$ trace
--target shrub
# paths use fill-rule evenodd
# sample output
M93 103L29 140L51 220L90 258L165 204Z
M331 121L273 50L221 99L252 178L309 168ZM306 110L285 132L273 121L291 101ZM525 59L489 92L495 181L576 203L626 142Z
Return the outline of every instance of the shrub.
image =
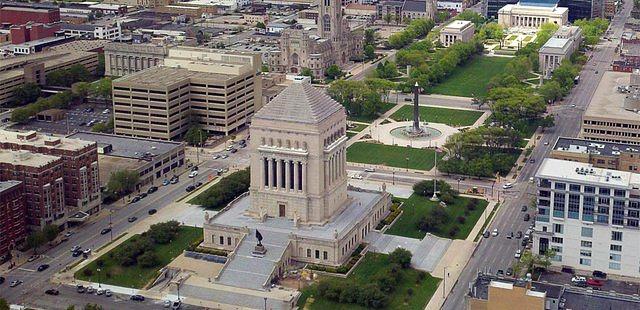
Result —
M93 274L93 270L89 268L85 268L83 271L83 275L87 277L91 277Z
M408 296L412 296L414 293L413 289L412 288L408 288L407 290L407 294Z
M146 236L154 243L159 244L166 244L173 240L178 233L180 224L176 221L169 221L165 222L156 224L150 226L150 229L146 232Z
M159 263L159 259L155 253L156 252L150 251L146 251L141 255L137 258L137 263L141 266L139 267L148 268L156 267Z
M455 226L451 228L448 234L449 234L450 237L454 237L459 231L459 228L456 226Z
M409 251L403 248L396 248L394 251L389 254L389 261L392 263L397 264L403 268L404 269L409 268L411 265L412 253Z
M427 273L421 270L416 270L417 274L417 280L416 278L417 283L421 283L426 278L427 274Z
M457 219L458 223L463 224L465 223L466 219L464 216L458 216Z
M250 174L248 169L235 172L220 180L220 182L211 187L193 199L192 203L200 205L208 209L220 209L224 207L234 199L249 189L250 181Z
M98 259L97 258L96 263L97 266L102 268L104 265L104 260L102 259Z

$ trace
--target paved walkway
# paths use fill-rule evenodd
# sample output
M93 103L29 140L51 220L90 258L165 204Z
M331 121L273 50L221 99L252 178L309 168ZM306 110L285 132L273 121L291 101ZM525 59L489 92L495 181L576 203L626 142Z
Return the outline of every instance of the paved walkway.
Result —
M419 239L384 234L374 231L365 238L370 244L370 250L374 252L383 253L387 254L399 247L409 250L413 255L412 260L412 264L414 268L426 271L430 273L434 271L436 266L451 244L452 240L438 237L428 234L421 240Z

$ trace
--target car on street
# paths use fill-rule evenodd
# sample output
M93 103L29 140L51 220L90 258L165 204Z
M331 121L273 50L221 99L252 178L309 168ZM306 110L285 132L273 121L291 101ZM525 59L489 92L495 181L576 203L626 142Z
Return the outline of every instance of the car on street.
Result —
M93 294L94 293L96 289L91 286L88 286L86 289L86 293L91 294Z
M607 274L603 272L598 270L595 270L592 272L592 276L598 278L606 279L607 278Z
M82 255L84 253L80 250L78 250L73 252L72 253L72 257L78 257Z
M497 228L495 228L492 232L492 236L498 236L499 232Z
M513 274L513 270L510 266L508 269L507 267L506 274L508 276L512 276Z
M512 239L514 237L514 233L513 232L509 232L506 237L508 238L506 239Z
M164 179L162 183L163 186L166 186L170 184L170 181L168 179Z
M143 301L145 300L144 296L140 295L131 295L130 300L135 301Z
M104 295L107 297L111 297L112 295L112 291L108 289L106 289Z
M0 284L3 284L4 283L6 279L5 278L0 276Z
M356 174L352 176L352 179L355 179L362 180L363 178L361 175L357 174Z
M140 201L140 197L139 196L135 196L131 201L131 203L135 203L139 201Z
M158 187L154 186L151 187L147 190L147 194L151 194L157 191L158 189Z
M76 287L76 291L79 293L85 293L86 290L83 285L77 285Z
M198 171L191 171L188 176L189 178L193 178L198 175Z
M412 102L413 101L412 98L406 97L405 96L404 101L408 102Z
M526 238L522 240L521 244L522 246L526 246L528 243L528 239Z
M105 289L99 288L96 290L96 295L101 296L99 295L103 295L105 291L103 290Z
M522 250L518 249L514 255L515 258L520 258L522 253Z
M587 280L586 277L580 276L574 276L573 278L572 276L571 282L574 284L581 282L585 282L585 284Z
M535 163L535 159L533 158L532 158L528 161L531 163Z
M83 251L81 252L85 255L90 255L92 251L90 248L88 248Z
M490 233L487 229L483 234L484 239L485 238L489 238L490 237Z
M364 171L367 172L375 172L375 169L373 168L365 168Z
M59 295L59 291L56 289L47 289L45 292L45 294L50 295L56 296Z
M65 237L69 237L73 235L73 232L69 231L67 231L64 235Z
M110 110L108 109L106 109L102 111L102 114L109 114L110 112Z
M12 287L12 288L17 286L23 283L23 281L21 280L13 280L15 281L11 281L9 286Z
M202 186L202 182L197 182L193 185L197 188L199 187Z
M76 245L77 246L73 246L70 251L73 252L75 252L81 250L81 247Z
M502 186L504 190L505 189L509 189L513 188L513 184L511 183L507 183Z
M112 229L110 228L105 228L101 230L100 234L103 235L104 235L111 232Z
M545 146L549 145L549 143L550 142L546 141L543 143Z
M604 281L600 280L601 279L589 278L586 282L586 284L590 286L594 286L599 287L604 285Z
M137 219L137 217L133 216L129 217L127 218L129 219L127 219L129 223L135 222Z
M225 159L229 157L230 156L226 154L222 154L224 155L221 155L221 159Z
M524 236L523 235L522 231L518 231L516 234L516 238L519 239L520 239Z
M529 208L525 205L524 204L521 208L521 212L526 212L528 209Z
M187 191L185 192L190 192L194 190L195 188L195 186L194 185L191 185L187 186L185 190Z
M193 166L191 169L191 171L198 171L199 169L200 168L196 165L197 166Z
M213 155L212 159L215 160L220 158L220 155L216 154L217 155Z
M172 303L172 301L170 300L165 300L163 304L164 308L170 308Z
M37 255L33 255L29 257L27 261L29 262L33 262L34 261L38 258L40 257Z
M237 151L237 149L235 148L233 148L228 152L232 153L236 153Z
M148 194L144 192L139 195L140 199L143 199L147 197L148 195Z
M181 302L179 301L173 301L171 305L171 309L174 310L176 310L180 308L181 304Z
M158 212L157 211L156 209L150 209L148 212L149 215L152 215Z
M37 271L40 272L41 272L49 268L50 267L49 264L40 264L42 265L38 266Z
M177 184L179 182L179 178L175 177L170 180L170 184Z
M496 275L501 277L504 276L504 271L501 269L499 269L496 274Z
M530 220L530 215L527 213L525 213L523 219L526 223L527 222Z

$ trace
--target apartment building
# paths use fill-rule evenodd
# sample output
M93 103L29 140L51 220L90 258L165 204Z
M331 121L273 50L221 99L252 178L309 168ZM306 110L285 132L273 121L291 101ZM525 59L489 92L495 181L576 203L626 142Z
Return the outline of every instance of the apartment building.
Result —
M636 145L631 145L618 143L594 141L574 138L559 137L550 154L549 157L557 159L587 163L594 165L594 167L640 173L640 147Z
M105 61L105 76L123 76L146 69L163 64L164 60L168 53L168 47L163 45L149 44L132 44L113 42L105 45L104 49Z
M26 219L28 227L39 229L48 224L64 226L66 222L66 211L64 197L63 162L60 157L34 153L27 151L0 150L0 181L8 181L13 180L22 182L24 186L26 209Z
M26 225L26 209L24 197L24 188L22 182L18 181L4 181L0 183L0 262L5 261L1 258L6 256L13 247L25 240L27 234Z
M547 158L542 163L536 174L537 188L537 211L532 252L540 254L552 249L555 253L551 264L556 267L569 266L578 270L590 271L597 270L622 276L640 277L640 195L640 174L597 167L591 164Z
M98 212L100 208L101 200L97 145L93 140L82 140L43 135L33 131L23 133L0 130L0 149L11 150L20 150L59 157L62 161L66 213L70 215L80 212L91 214Z
M589 140L620 143L635 145L640 145L640 115L638 112L640 109L640 72L637 71L632 73L605 71L590 103L582 117L582 124L580 137Z
M115 133L119 135L166 140L172 140L181 137L194 122L212 134L227 135L246 127L251 117L261 106L261 78L258 73L261 65L261 54L253 53L232 52L201 48L178 47L170 49L168 57L164 61L164 65L150 68L131 74L113 81L113 94L115 127Z

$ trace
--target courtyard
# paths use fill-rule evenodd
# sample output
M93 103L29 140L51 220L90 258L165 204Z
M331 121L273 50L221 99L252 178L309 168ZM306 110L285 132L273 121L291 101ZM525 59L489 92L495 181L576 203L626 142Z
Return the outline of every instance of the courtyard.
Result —
M506 64L512 60L510 57L500 57L480 56L474 58L464 65L455 68L453 72L442 82L427 90L429 93L455 96L470 97L479 96L481 97L487 95L487 86L492 77L501 74L504 70Z

